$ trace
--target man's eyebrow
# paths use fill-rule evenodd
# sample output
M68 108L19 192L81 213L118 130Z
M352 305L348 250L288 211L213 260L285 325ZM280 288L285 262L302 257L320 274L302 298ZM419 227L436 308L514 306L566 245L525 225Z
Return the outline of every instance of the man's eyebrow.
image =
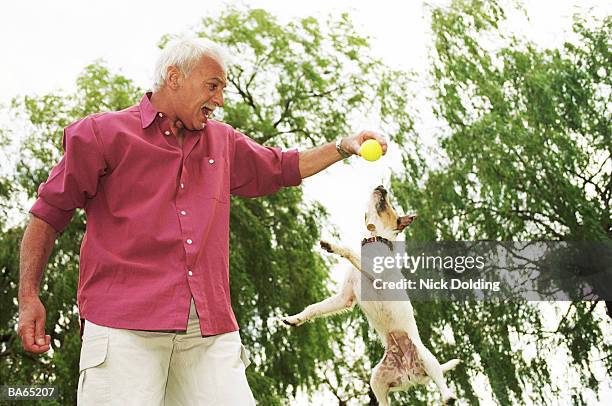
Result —
M212 80L215 80L219 82L225 87L226 85L226 81L219 77L213 77Z

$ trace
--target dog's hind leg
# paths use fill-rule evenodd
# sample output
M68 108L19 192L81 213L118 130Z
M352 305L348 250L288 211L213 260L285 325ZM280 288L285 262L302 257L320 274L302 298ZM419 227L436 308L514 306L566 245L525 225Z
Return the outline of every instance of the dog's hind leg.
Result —
M379 406L388 406L390 405L388 397L390 386L388 378L388 373L384 364L384 358L373 370L372 375L370 380L370 384L373 392L378 402Z
M422 363L423 368L427 374L436 384L441 392L442 398L445 404L452 404L456 399L453 393L447 385L443 375L443 368L433 354L420 342L414 342L419 357Z
M356 298L351 283L351 272L349 272L346 277L341 289L339 293L320 302L308 306L301 312L292 316L288 316L281 318L284 323L291 326L298 326L313 319L326 316L337 313L343 310L349 309L354 305Z
M452 359L452 360L445 362L447 363L441 364L441 367L443 373L444 373L455 368L455 367L461 363L461 360L457 359Z

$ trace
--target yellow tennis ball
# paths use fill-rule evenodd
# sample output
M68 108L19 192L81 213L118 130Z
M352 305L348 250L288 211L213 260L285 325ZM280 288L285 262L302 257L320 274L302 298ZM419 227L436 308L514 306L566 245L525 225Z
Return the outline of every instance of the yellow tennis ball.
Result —
M373 139L369 139L362 143L360 148L359 153L362 157L368 161L375 161L379 159L382 155L382 148L379 142Z

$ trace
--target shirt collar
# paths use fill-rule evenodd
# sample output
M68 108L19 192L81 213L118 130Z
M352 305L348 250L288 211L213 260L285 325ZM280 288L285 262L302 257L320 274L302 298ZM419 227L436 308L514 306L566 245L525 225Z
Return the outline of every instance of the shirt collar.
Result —
M139 105L141 117L142 127L144 129L151 125L155 118L158 113L152 105L150 101L150 97L153 92L147 92L142 97Z
M140 113L141 117L142 128L144 129L148 127L152 124L156 117L160 112L155 109L151 103L150 98L153 92L148 92L143 95L139 104ZM190 131L190 133L200 134L201 130L199 131Z

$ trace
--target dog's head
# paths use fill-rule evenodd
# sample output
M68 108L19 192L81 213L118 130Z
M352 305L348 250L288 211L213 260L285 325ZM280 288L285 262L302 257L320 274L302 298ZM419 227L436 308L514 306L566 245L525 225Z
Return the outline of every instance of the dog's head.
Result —
M415 215L399 216L389 200L388 191L381 185L374 189L370 197L365 215L365 225L371 236L379 236L391 240L396 240L397 235L402 232L405 228L413 222Z

